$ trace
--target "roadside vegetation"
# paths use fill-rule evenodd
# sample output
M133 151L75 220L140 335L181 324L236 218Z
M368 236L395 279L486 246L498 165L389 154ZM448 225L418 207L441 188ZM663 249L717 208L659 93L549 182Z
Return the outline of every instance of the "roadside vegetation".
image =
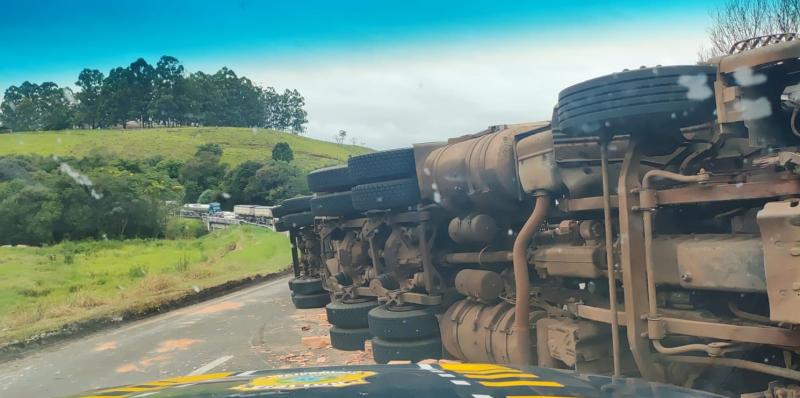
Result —
M114 316L132 311L144 311L208 287L255 275L273 273L285 269L290 263L288 238L283 234L260 228L242 226L213 232L202 237L171 240L146 240L65 242L47 247L0 247L0 344L33 336L45 332L57 330L70 323L100 317ZM197 231L196 226L187 225L187 229Z

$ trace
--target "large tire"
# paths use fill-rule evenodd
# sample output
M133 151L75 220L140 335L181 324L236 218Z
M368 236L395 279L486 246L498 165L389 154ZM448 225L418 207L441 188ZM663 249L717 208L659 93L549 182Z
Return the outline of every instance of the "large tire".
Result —
M277 232L284 232L289 230L289 228L282 219L280 219L274 222L275 230Z
M289 229L295 229L314 225L314 215L309 211L304 212L285 215L280 219L285 227Z
M644 134L668 137L673 140L679 138L680 128L712 121L714 117L715 101L713 87L716 76L716 67L703 65L646 68L607 75L574 85L561 91L555 115L558 130L572 136L619 134Z
M327 319L330 324L343 328L353 329L360 328L368 328L368 314L370 310L379 306L378 300L371 300L353 303L346 303L339 300L335 300L326 306Z
M365 328L357 329L349 329L332 326L329 332L331 344L333 348L346 351L357 351L365 349L364 342L368 340L372 337L370 334L369 329Z
M322 282L322 280L318 278L296 278L289 281L289 286L292 291L297 294L306 295L319 293L324 292Z
M358 214L358 211L354 209L352 201L352 194L349 190L345 192L341 192L328 194L316 194L311 200L311 212L316 216L343 217Z
M348 165L340 165L320 169L310 172L307 176L307 181L309 189L313 192L318 193L347 191L353 186L349 170Z
M354 185L410 177L416 175L416 166L412 147L383 151L351 157L348 161L348 166L352 180Z
M418 204L420 200L420 193L416 177L403 179L378 182L374 183L359 185L352 189L352 199L353 207L357 210L363 211L372 210L397 209L409 210Z
M274 217L284 217L285 215L303 212L310 210L310 204L311 196L307 195L284 200L280 205L274 208L272 212Z
M297 309L304 309L321 308L330 302L330 296L328 292L305 295L303 294L297 294L292 291L291 298L294 305Z
M373 357L376 363L383 364L393 360L408 360L413 362L417 362L426 359L439 359L442 355L441 337L437 336L429 339L414 341L403 341L401 342L389 341L376 337L372 339Z
M374 336L382 339L394 341L413 340L417 340L439 336L439 331L438 322L432 309L423 307L401 310L398 308L388 308L385 304L369 311L368 317L369 329Z

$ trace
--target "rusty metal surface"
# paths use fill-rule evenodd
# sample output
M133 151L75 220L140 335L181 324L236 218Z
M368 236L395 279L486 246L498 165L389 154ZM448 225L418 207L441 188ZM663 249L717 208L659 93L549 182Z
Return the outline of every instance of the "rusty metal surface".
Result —
M605 359L608 362L610 352L608 345L605 340L609 338L610 330L607 325L594 322L564 318L557 318L546 323L547 332L546 344L549 356L562 362L570 368L575 369L579 368L579 362L587 363ZM606 371L610 370L610 362L606 363Z
M792 178L782 178L778 179L749 182L726 183L722 184L712 183L705 186L690 186L678 188L659 190L657 194L658 203L662 205L679 205L740 200L774 198L800 194L800 179ZM602 196L566 199L559 203L559 210L566 212L576 212L602 209ZM612 194L611 199L612 207L619 207L619 198Z
M462 244L488 244L493 241L498 232L498 228L496 220L488 214L471 214L464 217L454 217L448 225L448 234L454 242Z
M475 210L491 210L502 213L513 213L521 208L519 183L517 177L516 163L514 151L514 135L532 127L527 125L512 125L494 132L444 146L432 151L425 159L421 174L418 172L421 195L424 201L438 204L456 214L462 214Z
M795 323L800 323L800 201L796 200L767 203L757 216L757 220L761 230L765 262L766 283L770 306L770 318L775 321Z
M467 252L451 253L444 255L441 261L441 264L447 266L452 266L464 264L471 264L486 265L498 263L510 263L512 260L512 251L481 251L479 252Z
M633 193L640 188L639 168L641 155L638 143L634 142L626 153L618 184L620 194L619 199L619 234L625 239L620 239L620 261L624 291L624 296L628 342L633 357L643 377L652 381L663 381L665 376L662 369L657 366L653 360L649 342L645 335L647 328L646 318L648 307L648 299L646 281L643 223L641 214L631 210L638 207L638 195Z
M797 39L798 37L797 33L780 33L778 34L774 34L759 36L738 41L732 45L728 53L731 54L739 53L752 50L758 48L780 43L786 42Z
M537 272L544 277L549 276L557 276L576 277L592 279L599 278L604 276L603 270L606 264L604 247L600 245L588 245L556 244L558 245L542 246L533 252L533 261Z
M736 325L717 322L712 322L678 318L663 317L658 320L663 323L668 334L673 334L704 337L716 339L792 347L800 346L800 332L784 328L764 326Z
M663 239L675 242L678 273L681 287L691 289L701 289L746 292L767 292L762 245L759 238L751 235L696 235L689 237L667 237ZM657 266L662 266L662 262L656 261Z
M461 300L450 307L440 320L440 326L443 345L448 352L461 360L480 363L498 363L502 364L517 363L523 360L523 348L518 345L513 324L514 318L514 306L506 302L501 302L492 306L488 306L469 300ZM532 311L529 315L532 323L545 316L543 311ZM532 345L527 348L529 355L535 357L536 346Z
M724 323L720 318L692 319L680 318L671 316L662 316L657 319L644 322L657 322L667 335L681 335L702 337L723 340L791 347L800 346L800 331L778 327L747 324L736 324ZM579 304L575 308L575 312L579 317L599 322L610 323L611 313L607 308L603 308ZM618 317L621 325L626 325L628 318L624 311L618 311ZM653 330L648 325L644 331Z
M538 191L557 192L563 189L560 172L556 163L552 131L544 131L519 139L515 148L519 178L523 190L527 193L533 193Z
M656 236L653 240L652 248L655 265L654 270L654 280L659 285L670 285L693 289L744 292L766 292L762 246L759 238L751 234L730 235L726 234L695 234L691 235L666 235Z
M457 291L463 295L483 303L493 303L498 299L504 288L504 284L502 279L499 274L491 271L467 269L459 272L456 276L454 285Z
M718 66L720 73L731 73L742 67L749 68L786 59L796 58L800 57L800 41L796 40L789 40L784 42L774 43L769 43L770 45L747 49L746 51L721 57L712 62L718 62ZM740 45L743 49L750 46L745 42ZM733 46L735 47L741 43L737 43ZM755 41L753 43L757 44L759 42Z

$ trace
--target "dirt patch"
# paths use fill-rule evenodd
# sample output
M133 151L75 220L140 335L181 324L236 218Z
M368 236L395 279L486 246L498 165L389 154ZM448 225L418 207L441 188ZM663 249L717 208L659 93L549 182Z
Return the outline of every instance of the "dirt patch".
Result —
M193 339L170 339L172 340L167 340L160 343L156 350L157 353L164 353L179 350L187 350L191 346L197 343L201 342L201 340Z
M114 341L109 341L111 342L97 343L94 349L95 352L99 352L113 350L117 348L117 343Z
M223 302L203 307L197 310L190 313L191 314L209 314L227 311L230 310L234 310L242 307L244 305L241 302L225 301Z
M284 347L269 347L262 350L263 357L268 366L274 368L316 367L321 366L374 364L370 342L366 342L364 351L340 351L331 347L329 333L330 325L327 321L326 310L322 309L301 310L289 317L293 320L292 325L300 337L296 344Z

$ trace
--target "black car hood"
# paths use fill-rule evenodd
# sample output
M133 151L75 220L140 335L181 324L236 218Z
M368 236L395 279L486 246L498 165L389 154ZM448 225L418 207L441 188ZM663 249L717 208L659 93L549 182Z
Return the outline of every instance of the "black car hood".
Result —
M417 397L446 398L452 397L473 398L539 397L719 397L714 394L636 379L586 375L565 371L533 367L522 367L481 364L443 363L431 364L348 366L219 373L178 377L134 385L97 390L79 397L151 397L156 398L179 397L392 397L402 398Z

